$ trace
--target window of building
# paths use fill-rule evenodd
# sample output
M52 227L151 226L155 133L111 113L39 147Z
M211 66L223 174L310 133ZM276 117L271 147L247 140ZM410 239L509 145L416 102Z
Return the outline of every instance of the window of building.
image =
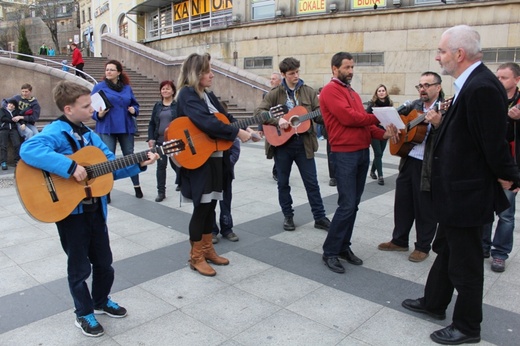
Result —
M520 62L520 47L510 47L508 48L498 48L484 49L482 50L483 56L483 62L488 63Z
M272 63L272 57L247 57L249 58L244 58L244 69L261 69L272 68L273 64Z
M384 65L384 53L380 52L374 52L370 53L353 53L354 60L357 66L358 65Z
M128 21L125 15L123 15L120 17L119 24L119 36L126 38L128 38Z
M90 21L92 20L92 16L91 7L88 7L88 20Z
M101 35L107 33L108 31L108 26L104 24L101 26Z
M276 5L274 0L253 0L252 4L251 13L251 19L254 20L270 19L275 17Z
M85 10L82 10L81 13L82 23L85 23L86 19L85 14Z

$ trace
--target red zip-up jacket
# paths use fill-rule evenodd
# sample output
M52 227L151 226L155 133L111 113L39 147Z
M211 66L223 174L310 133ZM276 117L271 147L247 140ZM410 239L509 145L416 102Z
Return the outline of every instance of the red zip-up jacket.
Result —
M82 57L82 55L79 49L77 48L76 47L73 51L72 58L72 63L71 61L72 66L76 66L81 63L84 63L84 61Z
M321 113L324 119L326 129L328 133L328 139L332 152L352 152L367 149L370 145L372 138L382 140L385 131L377 127L379 120L372 114L366 113L360 97L353 89L334 77L322 90L319 97Z

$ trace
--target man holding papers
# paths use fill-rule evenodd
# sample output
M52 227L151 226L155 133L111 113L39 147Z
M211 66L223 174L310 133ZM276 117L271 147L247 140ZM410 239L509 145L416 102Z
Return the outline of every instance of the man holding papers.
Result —
M331 65L333 77L320 94L320 108L328 134L328 138L331 148L331 159L334 165L338 194L338 206L331 223L327 237L323 245L323 261L330 270L337 273L344 273L345 269L338 259L343 259L352 264L360 265L364 262L351 251L351 239L358 207L364 188L370 160L369 153L369 148L372 138L386 139L397 136L397 130L394 125L390 125L384 130L377 127L379 120L372 114L366 113L360 97L352 88L350 84L353 76L354 63L353 56L349 53L341 52L332 56Z
M391 241L379 244L378 249L384 251L409 251L409 236L414 220L417 236L414 251L409 255L408 259L413 262L422 262L428 257L432 242L436 232L437 224L434 217L428 181L422 173L424 165L432 164L429 160L429 155L434 133L431 130L431 125L427 124L426 136L422 143L414 145L406 157L402 158L399 167L399 174L396 181L394 212L394 228ZM436 72L424 72L420 78L419 84L415 86L419 93L419 98L405 107L400 107L401 114L407 115L414 109L421 113L425 113L436 106L439 101L443 101L444 94L441 87L442 79ZM423 170L428 173L431 170Z

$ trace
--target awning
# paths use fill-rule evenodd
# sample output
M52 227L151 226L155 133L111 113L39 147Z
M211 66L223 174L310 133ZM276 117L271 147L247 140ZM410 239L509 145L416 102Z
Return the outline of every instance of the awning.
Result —
M159 8L176 3L182 2L184 0L147 0L137 5L125 13L130 14L137 14L153 12Z

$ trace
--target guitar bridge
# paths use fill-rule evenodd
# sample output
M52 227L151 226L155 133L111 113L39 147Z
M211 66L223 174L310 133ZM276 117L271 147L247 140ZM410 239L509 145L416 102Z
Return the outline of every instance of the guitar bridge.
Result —
M190 149L191 154L194 155L196 154L196 150L193 141L189 132L186 128L184 131L184 135L185 134L187 140L188 146Z

